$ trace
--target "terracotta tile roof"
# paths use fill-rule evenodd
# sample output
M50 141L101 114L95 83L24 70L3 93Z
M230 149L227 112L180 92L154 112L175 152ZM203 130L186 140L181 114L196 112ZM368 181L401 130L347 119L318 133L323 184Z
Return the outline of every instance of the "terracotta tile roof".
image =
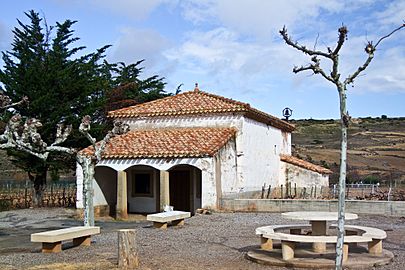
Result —
M168 116L193 115L210 114L237 113L243 114L247 117L273 126L286 131L290 132L294 130L294 125L275 117L253 108L248 103L244 103L209 93L194 90L187 92L153 101L132 106L109 112L107 117L116 118L128 118L145 117Z
M323 174L331 174L334 173L330 170L325 168L311 163L293 156L289 155L282 155L284 154L280 155L280 160L297 166L316 172Z
M166 158L189 157L203 157L212 156L230 140L235 135L236 130L232 128L177 128L175 129L161 129L139 130L131 131L123 135L117 136L111 139L107 145L102 157L108 159L146 158ZM93 154L94 148L91 146L79 151L83 154Z

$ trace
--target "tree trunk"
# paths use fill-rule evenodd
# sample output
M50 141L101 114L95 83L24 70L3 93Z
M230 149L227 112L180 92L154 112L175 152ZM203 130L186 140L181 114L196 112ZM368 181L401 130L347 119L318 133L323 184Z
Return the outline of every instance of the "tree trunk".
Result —
M78 161L81 166L83 170L83 193L84 197L83 201L84 213L84 226L94 226L94 217L93 194L93 183L95 168L95 164L93 163L91 158L80 156L78 156Z
M345 187L346 183L347 149L347 131L349 118L346 107L346 88L343 86L338 87L340 102L341 126L341 152L340 169L339 184L338 221L338 229L336 249L336 270L342 270L343 254L344 235L345 215Z
M133 229L124 229L118 231L118 264L119 268L124 269L133 269L138 267L139 265L138 252L136 240L136 231Z
M29 172L28 171L28 176L31 182L33 182L34 186L33 207L42 207L43 199L43 193L46 189L46 179L48 168L47 166L41 168L42 170L34 175L33 175Z

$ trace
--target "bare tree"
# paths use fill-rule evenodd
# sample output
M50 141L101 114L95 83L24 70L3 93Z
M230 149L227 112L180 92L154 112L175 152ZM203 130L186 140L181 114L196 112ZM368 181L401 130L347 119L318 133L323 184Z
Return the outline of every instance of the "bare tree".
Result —
M77 152L73 149L61 146L60 146L67 138L71 132L72 126L70 125L66 126L62 124L58 124L57 128L55 141L51 145L47 145L42 139L41 136L38 132L38 129L43 125L35 118L26 119L23 125L22 117L18 114L14 114L9 120L4 131L0 136L0 149L13 149L27 153L36 157L46 162L50 153L55 152L64 152L71 155ZM43 184L35 181L37 177L30 175L30 179L34 184L35 193L34 200L34 204L38 206L41 204L42 198L42 193L44 189Z
M83 193L85 197L84 202L84 226L94 226L93 188L93 183L96 164L100 161L106 146L110 139L117 135L125 134L129 129L129 126L120 122L115 122L112 130L107 133L103 140L96 143L96 139L92 137L90 133L91 119L88 115L84 116L78 130L91 142L93 150L89 152L81 152L77 153L77 149L60 146L68 137L72 130L72 125L67 125L59 124L57 128L55 141L51 145L47 145L42 139L37 130L43 126L36 118L28 118L22 125L22 117L18 114L14 114L8 122L4 131L0 136L0 149L13 149L27 153L36 157L44 161L48 159L50 153L55 152L62 152L71 155L76 154L76 159L82 168L84 177L84 188ZM8 109L27 102L26 98L16 103L12 103L10 99L4 94L0 94L0 109ZM37 205L41 203L44 187L35 183L36 176L30 175L30 178L34 183L35 194L34 198Z
M84 199L83 201L84 205L84 226L94 226L94 217L93 194L93 184L96 164L100 161L107 145L110 139L117 135L122 135L129 131L129 126L120 122L114 122L114 126L112 130L108 132L102 140L98 142L90 135L91 119L88 115L83 118L79 130L92 144L91 151L80 151L77 155L77 161L82 168L83 172L83 178L84 185L83 189Z
M347 145L347 131L350 121L350 117L347 110L346 101L346 93L348 85L353 84L358 75L366 69L374 57L374 54L378 46L382 41L401 29L405 27L405 23L388 34L382 37L374 44L371 41L367 43L365 50L367 57L364 63L355 70L354 72L343 79L339 70L340 56L340 51L344 43L347 39L348 30L346 26L343 26L338 29L338 38L336 47L333 48L327 47L327 51L317 50L314 46L314 49L310 49L293 40L287 33L286 27L279 31L285 42L290 46L311 57L311 63L306 66L295 66L292 72L297 73L304 71L311 71L315 74L319 74L325 79L335 85L339 94L340 106L341 130L341 152L340 165L339 188L339 200L338 223L338 239L336 247L336 269L342 269L344 234L345 193L346 171ZM320 65L321 59L325 59L331 61L332 68L330 72L326 72Z

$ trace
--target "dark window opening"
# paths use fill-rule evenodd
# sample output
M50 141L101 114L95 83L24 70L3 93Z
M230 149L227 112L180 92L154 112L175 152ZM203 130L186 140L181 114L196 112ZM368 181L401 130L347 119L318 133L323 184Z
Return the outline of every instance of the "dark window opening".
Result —
M133 172L132 185L132 197L153 197L153 184L152 175L154 174L147 172Z

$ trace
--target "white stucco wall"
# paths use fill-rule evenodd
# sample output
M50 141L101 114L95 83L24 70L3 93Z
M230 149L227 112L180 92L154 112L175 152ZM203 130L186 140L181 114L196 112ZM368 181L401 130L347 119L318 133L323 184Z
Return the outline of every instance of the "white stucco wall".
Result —
M295 165L281 161L282 167L285 177L286 181L293 185L295 184L299 187L329 187L329 175L325 174L320 174L320 173L305 169Z
M284 132L277 128L256 121L245 117L243 121L242 129L237 140L237 152L238 182L238 186L241 192L255 191L260 190L264 184L268 185L277 186L283 184L284 180L280 174L281 167L279 154L291 154L291 134L288 132Z
M205 115L187 116L155 117L151 118L151 117L131 119L119 119L124 123L128 124L131 130L138 129L145 129L166 128L197 127L234 127L239 130L241 127L243 116L239 115L227 114L222 115Z
M240 188L238 185L237 162L236 147L235 140L230 140L218 153L219 162L221 163L220 169L221 183L221 187L222 195L226 195L239 192Z

